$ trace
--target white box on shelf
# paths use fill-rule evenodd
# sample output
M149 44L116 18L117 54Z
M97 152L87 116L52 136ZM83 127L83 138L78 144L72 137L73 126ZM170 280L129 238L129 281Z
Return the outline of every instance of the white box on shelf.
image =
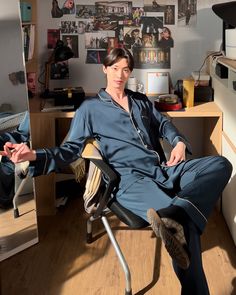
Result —
M204 81L209 81L210 79L210 75L204 72L194 71L191 73L191 75L195 81L199 81L197 80Z
M227 29L226 32L226 37L225 35L226 41L226 57L230 59L236 60L236 29Z

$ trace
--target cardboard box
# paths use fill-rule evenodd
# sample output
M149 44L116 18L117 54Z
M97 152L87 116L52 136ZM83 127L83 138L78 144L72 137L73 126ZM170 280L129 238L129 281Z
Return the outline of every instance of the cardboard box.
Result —
M205 72L194 71L191 75L195 82L195 86L209 86L210 79L210 75Z
M195 106L194 105L194 84L195 82L193 78L191 77L183 79L183 106L187 108Z

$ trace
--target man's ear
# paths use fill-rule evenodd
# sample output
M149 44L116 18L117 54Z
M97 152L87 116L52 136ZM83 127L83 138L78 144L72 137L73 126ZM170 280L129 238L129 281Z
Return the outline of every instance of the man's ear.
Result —
M105 66L103 64L103 70L104 74L107 74L107 70Z

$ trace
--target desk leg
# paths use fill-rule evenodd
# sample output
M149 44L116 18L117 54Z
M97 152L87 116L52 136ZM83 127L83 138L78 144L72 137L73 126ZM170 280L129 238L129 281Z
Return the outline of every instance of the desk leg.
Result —
M204 144L204 155L221 155L222 153L222 117L209 117L204 119L204 138L203 136Z
M34 179L37 211L37 216L49 215L53 215L56 213L55 200L55 172L50 174L37 177ZM55 145L55 118L48 116L48 114L44 115L42 114L32 113L30 117L31 121L31 130L32 146L35 150L37 148L54 147Z
M37 216L53 215L56 213L55 200L55 175L56 174L52 173L49 175L40 176L36 178L35 179L35 188L36 200Z

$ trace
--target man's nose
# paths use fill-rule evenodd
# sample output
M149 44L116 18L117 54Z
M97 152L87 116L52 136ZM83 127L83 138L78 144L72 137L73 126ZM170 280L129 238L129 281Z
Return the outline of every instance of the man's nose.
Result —
M123 74L123 71L122 70L118 70L117 73L117 77L121 78Z

